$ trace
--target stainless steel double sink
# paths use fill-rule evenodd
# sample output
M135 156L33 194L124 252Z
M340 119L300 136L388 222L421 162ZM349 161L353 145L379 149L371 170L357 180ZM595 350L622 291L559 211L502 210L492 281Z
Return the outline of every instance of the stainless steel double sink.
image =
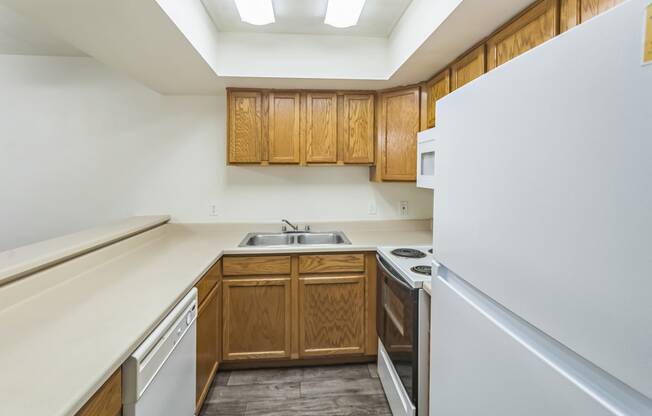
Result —
M351 243L342 231L335 231L331 232L294 232L272 233L248 233L238 247L282 246L293 245L350 245Z

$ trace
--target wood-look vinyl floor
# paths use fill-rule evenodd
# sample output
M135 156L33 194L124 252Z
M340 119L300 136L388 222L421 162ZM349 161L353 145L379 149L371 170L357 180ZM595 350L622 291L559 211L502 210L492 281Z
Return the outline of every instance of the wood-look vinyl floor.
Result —
M315 415L334 416L360 416L369 415L392 416L377 374L375 364L361 364L359 365L346 365L298 368L227 371L219 372L204 404L200 416L311 416Z

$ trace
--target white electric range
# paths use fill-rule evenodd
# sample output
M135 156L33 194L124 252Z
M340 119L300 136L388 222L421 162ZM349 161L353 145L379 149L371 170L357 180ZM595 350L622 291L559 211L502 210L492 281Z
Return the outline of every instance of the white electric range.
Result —
M423 282L431 280L431 271L433 264L437 265L433 255L432 246L389 246L387 247L379 247L378 252L383 259L396 271L398 272L405 281L413 287L420 288L423 286Z
M428 411L430 316L430 297L422 288L424 282L431 280L431 271L438 267L430 246L405 246L401 247L382 247L378 248L377 313L377 330L379 338L378 367L379 376L394 416L408 416L427 415Z

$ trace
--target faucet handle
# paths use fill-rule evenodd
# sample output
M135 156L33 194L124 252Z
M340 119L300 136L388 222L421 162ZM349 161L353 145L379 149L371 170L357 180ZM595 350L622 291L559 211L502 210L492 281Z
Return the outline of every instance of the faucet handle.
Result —
M304 231L309 232L311 231L311 229L310 225L306 224L304 228Z

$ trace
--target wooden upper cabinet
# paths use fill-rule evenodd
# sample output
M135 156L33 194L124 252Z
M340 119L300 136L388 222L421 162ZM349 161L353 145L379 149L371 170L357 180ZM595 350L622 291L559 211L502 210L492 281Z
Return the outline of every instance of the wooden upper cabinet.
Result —
M558 13L558 0L543 0L535 4L490 38L487 43L487 69L491 70L550 39L556 36L559 24Z
M416 136L420 126L420 87L414 87L381 94L379 129L380 153L380 178L376 172L376 180L391 181L416 181Z
M273 278L227 279L222 282L223 298L223 338L222 355L224 361L263 359L289 359L291 352L291 292L290 277L284 278Z
M261 155L262 149L262 126L261 122L262 100L262 92L238 91L230 91L228 94L228 104L229 108L228 119L228 163L260 163L262 159Z
M436 124L436 101L450 93L451 89L450 69L448 67L447 69L438 74L426 83L427 103L427 121L426 128L433 128Z
M343 99L342 124L341 146L342 162L349 164L369 164L374 163L374 94L344 94Z
M269 130L268 138L269 142L268 151L269 163L284 163L288 164L300 162L300 94L292 92L285 93L279 92L271 92L269 96L268 122Z
M306 163L337 163L337 95L334 93L308 93L306 96Z
M599 14L612 8L621 3L624 0L581 0L581 9L580 7L581 22L584 22Z
M451 65L451 92L463 86L482 75L486 72L485 55L485 45L481 45L456 61L456 62Z
M337 276L335 277L306 277L300 279L299 299L300 303L299 312L299 348L301 357L331 356L345 354L363 354L365 350L365 276Z

